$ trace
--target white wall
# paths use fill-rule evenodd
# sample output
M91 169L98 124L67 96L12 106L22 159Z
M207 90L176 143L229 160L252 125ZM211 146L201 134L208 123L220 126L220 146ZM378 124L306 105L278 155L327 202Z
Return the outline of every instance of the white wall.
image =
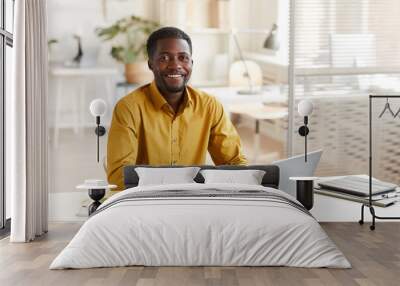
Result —
M233 14L233 24L236 29L247 29L268 30L272 27L273 23L277 23L278 19L278 0L251 0L245 1L241 0L233 1L234 5ZM263 50L262 45L268 34L252 34L239 34L242 49L254 52L260 52ZM283 2L287 0L279 0Z
M160 20L160 0L68 0L49 0L48 5L49 39L54 38L60 42L52 46L51 59L57 62L62 62L72 59L77 51L76 42L73 38L74 33L82 36L83 53L83 64L92 65L96 64L116 66L122 71L122 65L116 63L109 55L110 43L101 41L94 32L96 28L110 25L118 19L130 15L135 15L158 21ZM267 30L271 28L272 24L278 21L279 2L289 0L231 0L231 26L240 29L260 29ZM194 45L195 69L194 67L192 82L202 82L213 78L213 68L214 56L218 53L227 53L229 48L229 38L224 34L191 34ZM213 12L208 10L210 0L187 1L188 12L186 16L186 27L197 28L206 25ZM239 40L243 50L262 52L262 45L267 35L257 34L239 34Z
M76 43L72 37L75 34L81 35L84 54L84 62L90 64L96 63L97 58L102 63L110 65L115 64L113 60L108 56L109 52L109 45L106 43L102 43L95 33L96 28L110 25L119 19L129 15L134 15L143 17L154 20L156 11L152 6L153 0L103 0L48 0L48 31L49 39L54 38L60 42L53 46L52 55L53 60L62 62L66 60L70 60L76 53Z

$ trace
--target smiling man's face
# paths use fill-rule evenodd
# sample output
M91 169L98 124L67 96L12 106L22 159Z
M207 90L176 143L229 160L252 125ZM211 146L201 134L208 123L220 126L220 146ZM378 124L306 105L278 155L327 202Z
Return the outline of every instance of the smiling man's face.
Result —
M161 93L167 94L183 92L191 74L193 61L192 62L190 47L186 40L183 39L167 38L158 40L156 50L153 56L149 61L149 66L153 73L158 88L160 89Z

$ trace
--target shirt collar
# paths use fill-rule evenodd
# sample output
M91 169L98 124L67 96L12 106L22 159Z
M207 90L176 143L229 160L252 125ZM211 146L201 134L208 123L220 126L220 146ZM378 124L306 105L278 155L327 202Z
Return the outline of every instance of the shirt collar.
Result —
M150 91L149 95L152 102L156 109L161 109L167 102L163 96L162 96L157 87L155 81L152 81L151 85L150 83Z
M161 109L164 105L168 104L168 103L162 95L158 89L154 80L153 80L150 85L150 91L149 95L152 102L156 109ZM192 95L188 87L185 87L184 101L183 103L185 107L192 103Z

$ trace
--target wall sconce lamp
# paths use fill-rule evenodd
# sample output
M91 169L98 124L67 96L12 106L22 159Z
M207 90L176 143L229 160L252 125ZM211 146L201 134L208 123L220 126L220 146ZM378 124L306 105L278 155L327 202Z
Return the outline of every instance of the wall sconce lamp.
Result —
M305 137L305 162L307 162L307 136L309 133L309 128L307 127L308 123L308 116L312 113L313 109L313 105L311 101L304 99L306 100L301 100L298 105L298 113L302 116L304 117L304 125L300 127L298 131L301 136Z
M99 162L99 137L105 135L106 131L105 127L101 126L100 123L100 117L104 115L106 111L106 103L104 100L100 99L94 99L90 104L90 111L92 115L96 118L96 122L97 126L95 130L95 134L97 135L97 162Z

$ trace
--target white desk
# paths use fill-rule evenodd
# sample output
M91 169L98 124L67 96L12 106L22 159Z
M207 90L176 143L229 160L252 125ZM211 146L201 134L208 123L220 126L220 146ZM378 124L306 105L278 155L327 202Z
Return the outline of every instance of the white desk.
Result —
M89 107L85 108L86 87L88 79L93 78L100 78L104 83L106 91L108 104L110 105L114 102L113 82L118 74L118 70L114 68L98 67L79 67L73 68L61 66L55 66L50 68L50 75L54 78L56 90L55 94L54 127L54 145L57 146L59 137L60 119L60 115L62 107L62 97L66 95L64 91L66 78L74 80L74 86L78 91L74 96L68 95L75 111L73 118L73 127L75 132L77 134L79 125L82 124L84 116L84 110L88 110Z
M326 196L314 193L314 204L313 208L311 212L316 219L321 222L339 222L337 221L346 222L359 222L361 215L361 203ZM385 208L375 207L376 214L382 216L400 216L400 202L393 205ZM371 221L371 216L369 210L365 209L364 221ZM379 223L385 223L381 220L377 220L378 226L377 228L379 229Z
M254 136L254 154L252 159L252 163L256 163L259 155L260 143L260 126L259 128L260 121L281 119L287 117L288 113L288 108L284 106L287 102L287 92L285 92L285 86L281 85L264 86L260 94L252 95L244 95L238 94L238 90L244 89L239 87L226 87L204 88L200 88L200 89L217 98L223 105L225 110L229 115L236 114L247 117L255 121ZM281 103L283 106L279 106Z
M262 89L260 94L250 95L246 95L238 94L238 91L243 89L243 87L221 87L203 88L199 87L199 89L211 95L216 97L223 105L227 113L231 112L230 111L230 106L233 104L254 103L271 102L278 102L287 103L287 88L283 85L272 85L270 86L264 86Z
M361 203L339 198L324 195L316 193L314 193L314 206L311 212L318 221L328 222L341 221L345 221L358 222L361 217ZM384 208L375 206L374 207L377 215L384 216L400 216L400 201L397 201L395 204ZM371 221L371 217L372 218L368 209L365 209L364 215L364 221ZM320 177L315 183L315 184L319 181L327 180L328 179L339 178L340 176L335 177ZM378 223L382 223L382 220L377 220Z
M256 163L259 155L260 143L260 121L267 120L274 120L279 119L286 118L288 114L288 108L283 106L274 106L266 104L260 103L248 103L246 104L236 104L230 106L230 113L248 117L255 120L254 139L254 143L253 163Z

